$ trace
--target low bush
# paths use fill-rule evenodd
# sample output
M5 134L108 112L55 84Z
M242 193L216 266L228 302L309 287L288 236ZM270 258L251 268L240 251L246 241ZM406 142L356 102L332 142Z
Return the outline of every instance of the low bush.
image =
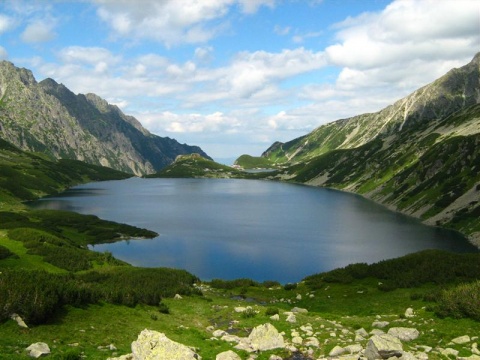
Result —
M480 322L480 280L472 283L458 285L452 289L443 291L439 299L436 314L442 317L463 318L471 318Z

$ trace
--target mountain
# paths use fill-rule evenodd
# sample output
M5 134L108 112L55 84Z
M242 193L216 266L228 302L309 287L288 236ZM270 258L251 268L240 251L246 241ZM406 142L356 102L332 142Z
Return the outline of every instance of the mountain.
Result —
M2 211L9 209L23 208L20 202L34 200L40 197L62 191L71 186L90 181L115 180L130 178L132 175L109 168L84 163L77 160L64 159L52 160L43 155L26 152L6 141L0 139L0 207Z
M51 79L46 79L38 83L30 70L15 67L12 63L4 61L0 63L0 137L25 150L44 153L54 158L64 158L80 160L93 164L105 166L139 175L153 173L172 163L179 154L200 153L203 157L210 158L198 147L178 143L175 139L160 137L149 133L134 117L126 115L116 106L108 104L106 101L94 94L75 94L63 85Z
M442 77L378 112L356 116L323 125L306 135L285 143L275 143L261 155L279 166L289 166L278 178L320 186L332 187L361 194L394 210L418 217L428 224L450 227L459 230L480 244L480 53L467 65L450 71Z

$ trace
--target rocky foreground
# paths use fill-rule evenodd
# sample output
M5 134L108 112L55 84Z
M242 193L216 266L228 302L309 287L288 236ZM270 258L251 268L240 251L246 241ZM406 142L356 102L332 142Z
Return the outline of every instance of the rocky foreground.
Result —
M368 332L363 328L354 329L339 321L323 319L303 308L294 307L290 310L271 316L269 322L254 327L246 337L236 335L238 328L238 321L233 321L223 328L213 325L205 329L211 336L205 341L229 343L232 349L217 354L215 360L265 359L274 360L342 359L346 360L363 359L398 359L402 360L419 359L480 359L480 351L478 347L478 334L465 335L450 339L441 339L436 347L422 345L420 338L428 336L428 332L435 333L434 320L423 317L409 307L402 316L392 315L377 315L371 326L372 330ZM146 329L139 334L137 339L131 343L131 354L115 357L116 346L112 344L103 347L104 352L113 351L112 356L107 360L200 360L199 349L191 347L172 340L164 333ZM37 343L29 346L26 350L31 357L37 358L51 354L47 343ZM233 314L256 314L260 306L238 306L231 308L225 306L223 310L229 311ZM19 316L13 318L19 326L26 327ZM280 332L274 324L283 327L287 326L290 330ZM420 324L422 329L432 327L427 331L419 331L415 326ZM460 352L468 352L470 356L461 356ZM175 301L182 301L182 296L177 296ZM304 322L310 318L312 322Z

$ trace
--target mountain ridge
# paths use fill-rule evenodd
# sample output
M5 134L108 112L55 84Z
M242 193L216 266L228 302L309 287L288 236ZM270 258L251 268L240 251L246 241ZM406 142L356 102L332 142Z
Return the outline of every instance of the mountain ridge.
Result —
M80 160L93 164L105 166L139 175L153 173L172 163L179 154L199 153L206 158L211 158L197 146L182 144L171 138L154 135L144 128L137 119L124 113L116 106L94 94L74 94L66 86L48 78L40 82L36 81L31 71L24 68L18 68L12 63L3 60L0 64L0 133L3 138L24 150L42 152L54 158L66 158Z
M339 189L359 194L386 206L393 210L417 217L427 224L452 228L468 236L473 243L480 246L480 52L465 66L451 70L438 79L377 112L359 115L320 126L308 134L285 143L275 142L261 155L279 166L288 168L271 178Z

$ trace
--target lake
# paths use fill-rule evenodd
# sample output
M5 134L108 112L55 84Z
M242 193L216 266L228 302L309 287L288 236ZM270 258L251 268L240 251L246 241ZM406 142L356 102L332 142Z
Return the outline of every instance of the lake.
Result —
M465 238L454 232L426 226L414 219L391 211L359 196L334 190L276 182L226 179L148 179L133 178L126 180L91 183L75 187L57 196L48 197L32 203L33 208L70 210L85 214L93 214L105 219L158 231L159 236L153 239L121 241L113 244L95 245L92 249L99 252L110 251L116 257L137 266L183 268L206 281L215 278L230 279L247 277L258 281L275 280L283 283L300 281L305 276L360 262L371 263L430 248L450 250L457 252L471 252L478 251Z

